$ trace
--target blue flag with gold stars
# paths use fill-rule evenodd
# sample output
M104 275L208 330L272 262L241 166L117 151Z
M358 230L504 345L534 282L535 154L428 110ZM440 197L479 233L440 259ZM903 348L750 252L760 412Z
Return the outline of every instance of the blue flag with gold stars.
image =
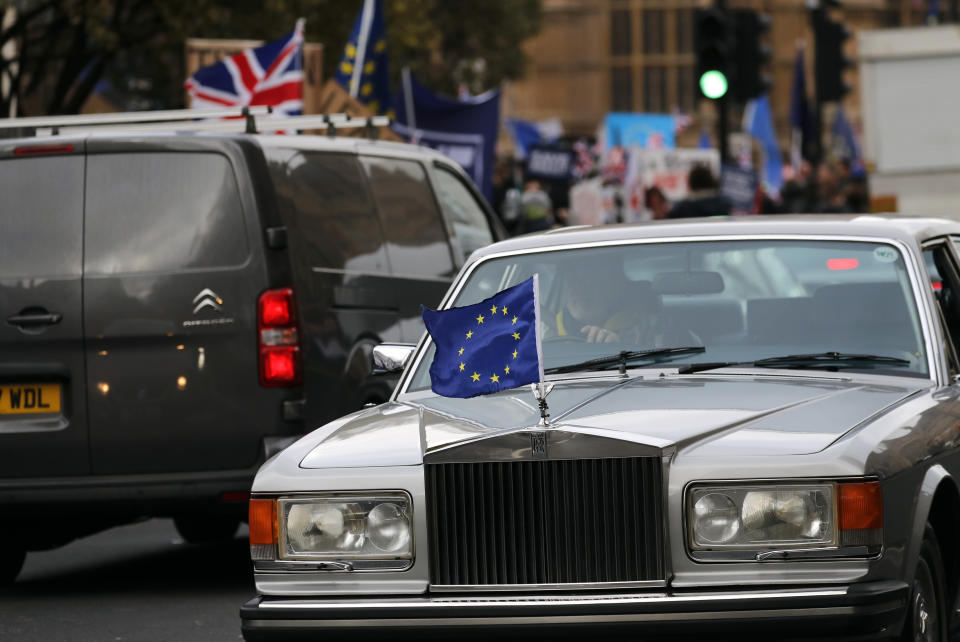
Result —
M375 114L388 114L392 111L391 106L388 67L386 34L383 0L364 0L363 7L357 17L334 76L335 80L355 98L368 107Z
M538 284L536 275L519 284L504 290L477 304L440 311L421 306L424 323L436 346L436 352L430 368L431 388L437 394L448 397L468 398L542 381L543 373L538 326Z

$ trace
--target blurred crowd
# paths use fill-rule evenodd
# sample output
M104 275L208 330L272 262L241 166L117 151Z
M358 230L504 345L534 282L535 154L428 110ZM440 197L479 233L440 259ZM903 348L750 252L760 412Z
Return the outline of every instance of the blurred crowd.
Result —
M546 181L524 175L521 165L508 161L498 165L494 177L494 196L492 204L509 232L513 235L545 230L578 222L577 218L615 223L628 221L717 216L736 214L850 214L870 211L866 175L845 159L827 161L815 166L805 160L795 169L789 165L784 168L782 188L779 193L771 194L758 187L752 211L734 211L732 202L723 192L719 178L708 165L695 165L687 174L687 196L671 202L660 187L650 186L643 191L641 216L626 217L622 196L616 190L608 201L594 203L594 207L603 207L603 212L579 212L579 217L570 215L570 190L573 183L566 181Z

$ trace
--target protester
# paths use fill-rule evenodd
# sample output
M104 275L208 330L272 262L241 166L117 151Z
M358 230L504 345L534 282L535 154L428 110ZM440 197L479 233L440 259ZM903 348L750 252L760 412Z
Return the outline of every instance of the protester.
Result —
M731 212L732 205L729 199L719 193L719 184L708 165L695 165L691 170L688 177L689 196L675 205L666 218L683 218L727 215Z
M650 211L653 220L658 220L667 218L671 208L669 201L659 187L651 186L645 192L645 208Z
M520 198L519 205L518 228L516 233L524 233L541 231L549 229L553 223L553 204L547 193L543 190L539 181L535 179L528 179L524 187L524 191Z

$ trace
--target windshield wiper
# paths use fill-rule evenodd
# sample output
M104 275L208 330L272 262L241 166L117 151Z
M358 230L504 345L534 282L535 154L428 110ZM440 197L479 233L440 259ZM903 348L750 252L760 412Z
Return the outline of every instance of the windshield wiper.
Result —
M573 364L546 369L544 374L558 374L584 370L602 370L614 366L619 366L621 373L625 373L627 363L636 360L649 359L656 363L671 357L705 352L706 348L702 346L684 346L680 347L661 348L638 351L622 351L617 354L601 357Z
M799 354L769 357L752 362L750 365L762 367L776 367L780 365L785 365L793 368L818 367L838 367L842 366L857 367L867 367L877 365L904 366L911 364L910 360L890 356L850 353L844 353L833 351L829 352L808 354Z

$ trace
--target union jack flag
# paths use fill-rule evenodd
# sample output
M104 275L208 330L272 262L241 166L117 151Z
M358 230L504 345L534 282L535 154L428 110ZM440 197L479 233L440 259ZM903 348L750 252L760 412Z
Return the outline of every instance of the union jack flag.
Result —
M217 63L200 69L185 82L185 86L192 99L192 108L206 108L252 106L272 106L279 115L300 115L303 110L303 67L302 52L304 19L299 19L293 32L282 38L253 49L248 49L232 55Z

